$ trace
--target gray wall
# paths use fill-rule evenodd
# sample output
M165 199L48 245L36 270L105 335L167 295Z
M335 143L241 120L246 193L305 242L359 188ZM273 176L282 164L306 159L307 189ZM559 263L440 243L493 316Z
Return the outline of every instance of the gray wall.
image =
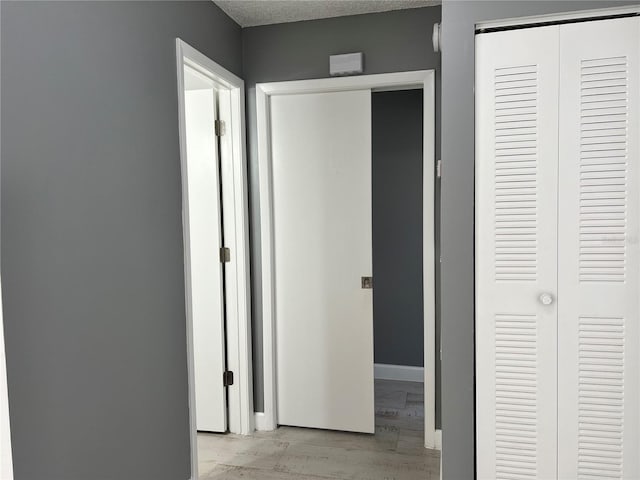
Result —
M190 475L188 405L175 46L178 36L237 74L241 76L241 30L211 2L1 2L1 33L2 103L1 250L4 316L15 480L187 479Z
M256 127L255 83L328 77L328 56L334 54L364 51L364 74L431 69L436 69L436 154L439 155L439 68L440 56L432 51L431 36L433 23L440 21L440 6L417 9L247 28L243 29L243 68L247 91L247 117L248 165L250 188L250 216L252 268L252 308L254 375L254 403L257 411L263 410L262 322L261 303L260 239L256 232L260 231L259 211Z
M442 345L442 379L443 479L469 479L474 477L474 439L475 435L474 402L474 136L474 24L480 21L613 6L638 2L584 1L444 1L442 13L443 26L442 81L442 149L443 169L441 207L442 216L441 227L442 257L441 291Z
M372 93L372 212L374 293L373 298L374 338L374 357L376 363L414 366L424 366L423 264L422 199L423 125L423 90L379 92Z

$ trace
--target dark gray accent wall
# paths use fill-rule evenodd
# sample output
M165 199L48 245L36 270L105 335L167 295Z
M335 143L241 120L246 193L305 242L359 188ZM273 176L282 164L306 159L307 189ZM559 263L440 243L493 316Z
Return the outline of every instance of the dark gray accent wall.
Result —
M356 52L364 52L364 73L368 74L429 69L436 69L436 158L439 158L440 132L439 74L440 56L432 51L431 37L433 24L440 21L441 10L439 6L389 12L247 28L243 29L243 70L247 93L247 121L248 165L250 197L250 210L252 290L252 313L254 397L256 411L263 411L262 325L262 301L260 239L258 234L260 230L255 90L256 83L329 77L329 55ZM435 383L438 390L439 374Z
M1 223L1 251L4 317L15 480L186 480L190 475L187 372L175 38L180 37L238 75L242 75L241 29L211 2L171 2L1 2L1 10Z
M406 90L402 91L376 92L372 93L372 215L374 288L373 293L374 337L374 357L376 363L413 366L424 366L424 356L423 252L422 166L423 160L423 90Z
M442 260L441 272L442 364L442 429L443 433L442 466L444 479L473 479L475 474L474 361L474 64L474 32L476 23L482 21L609 7L638 2L588 1L444 1L442 13L442 151L443 169L441 205L441 224Z

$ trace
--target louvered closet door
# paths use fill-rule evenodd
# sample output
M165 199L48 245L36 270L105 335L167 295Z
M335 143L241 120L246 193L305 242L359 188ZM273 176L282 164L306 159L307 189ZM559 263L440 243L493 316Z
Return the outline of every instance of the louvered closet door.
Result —
M563 25L560 30L560 99L559 274L559 359L558 363L559 405L559 477L573 479L640 478L640 399L638 387L640 376L639 198L640 184L639 160L640 104L639 58L640 54L640 18L630 18Z
M555 296L557 280L557 257L558 69L558 26L477 35L476 40L476 143L476 267L477 463L478 479L548 479L556 476L556 409L557 405L556 358L556 304L542 305L538 297L545 291Z

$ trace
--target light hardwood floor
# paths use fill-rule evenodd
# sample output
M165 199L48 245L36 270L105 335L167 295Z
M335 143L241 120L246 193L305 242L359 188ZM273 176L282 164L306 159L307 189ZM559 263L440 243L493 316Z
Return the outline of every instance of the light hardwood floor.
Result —
M376 434L372 435L290 427L281 427L273 432L258 432L250 436L207 434L198 434L198 455L201 480L217 479L222 480L250 479L261 480L314 480L329 479L352 480L439 480L439 451L425 449L423 445L424 414L423 383L376 380Z

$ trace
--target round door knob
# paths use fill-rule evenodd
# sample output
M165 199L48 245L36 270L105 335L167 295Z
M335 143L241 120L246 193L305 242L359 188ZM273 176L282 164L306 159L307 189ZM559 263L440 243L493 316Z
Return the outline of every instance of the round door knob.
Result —
M553 300L553 296L549 293L543 293L539 296L539 300L543 305L547 306L552 304L554 299Z

